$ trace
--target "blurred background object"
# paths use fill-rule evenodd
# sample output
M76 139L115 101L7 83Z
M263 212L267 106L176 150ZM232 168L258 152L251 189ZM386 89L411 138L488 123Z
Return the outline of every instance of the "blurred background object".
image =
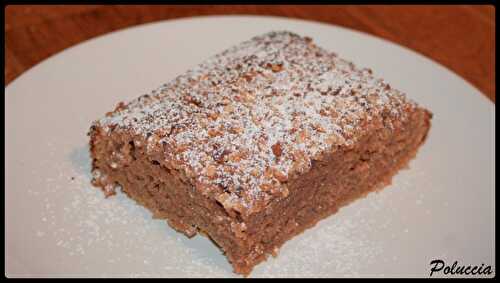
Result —
M10 5L5 8L5 79L6 85L30 68L44 59L62 50L85 40L113 31L140 24L169 19L207 15L269 15L318 21L337 25L365 32L394 42L414 50L438 62L457 73L482 91L491 101L495 102L495 10L493 6L475 5L433 6L417 5L362 5L358 6L278 5L223 5L219 6L205 5L198 6L182 5L163 6L151 5L144 6L126 5L113 6L105 5L50 5L46 6L26 5Z

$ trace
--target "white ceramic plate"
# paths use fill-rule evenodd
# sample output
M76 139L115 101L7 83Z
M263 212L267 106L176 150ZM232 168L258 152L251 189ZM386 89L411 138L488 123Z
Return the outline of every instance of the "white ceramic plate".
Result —
M277 258L272 258L254 268L253 277L340 276L396 276L429 277L432 259L442 259L449 265L491 265L495 270L494 213L494 150L495 106L471 85L445 68L407 49L374 37L335 26L303 21L269 17L202 17L149 24L105 35L73 47L40 63L10 84L5 90L6 114L6 274L10 277L43 276L82 276L235 277L227 260L209 240L200 236L190 239L172 230L164 221L152 219L150 213L121 194L109 199L91 185L87 130L94 119L101 117L119 101L132 99L157 87L211 55L253 36L273 30L288 30L312 37L318 44L363 67L370 67L393 86L402 90L434 113L432 129L426 142L410 165L410 169L399 173L390 187L350 205L284 245Z

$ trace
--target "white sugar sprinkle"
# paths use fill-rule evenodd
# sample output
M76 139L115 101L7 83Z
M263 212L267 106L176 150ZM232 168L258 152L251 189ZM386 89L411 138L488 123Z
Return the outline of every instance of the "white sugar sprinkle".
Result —
M388 115L405 120L405 109L417 106L402 93L392 88L382 80L372 76L371 70L357 68L351 63L313 44L310 39L288 32L270 32L239 44L209 59L151 93L137 98L126 105L122 104L108 116L94 123L94 127L102 126L107 133L117 130L129 130L142 137L148 152L166 146L165 161L177 164L191 177L193 185L212 191L223 192L222 197L224 205L250 211L256 202L287 196L287 190L281 179L308 171L312 161L319 155L340 146L352 144L363 131L362 122ZM111 168L117 168L118 164L111 164Z

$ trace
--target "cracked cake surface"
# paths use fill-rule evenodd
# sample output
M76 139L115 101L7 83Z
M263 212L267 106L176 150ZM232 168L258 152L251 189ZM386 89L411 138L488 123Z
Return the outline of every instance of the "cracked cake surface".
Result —
M333 152L340 147L349 147L365 134L371 121L389 116L403 122L408 118L408 112L418 106L401 92L393 88L383 80L373 76L371 70L357 68L350 62L340 58L335 54L315 45L310 38L283 31L258 36L219 53L151 92L127 103L120 103L116 109L94 123L108 133L112 131L125 131L145 141L147 150L153 151L159 148L163 149L162 161L183 172L194 188L203 194L214 198L226 208L235 210L246 216L262 210L269 201L288 197L288 183L310 169L312 163L327 152Z

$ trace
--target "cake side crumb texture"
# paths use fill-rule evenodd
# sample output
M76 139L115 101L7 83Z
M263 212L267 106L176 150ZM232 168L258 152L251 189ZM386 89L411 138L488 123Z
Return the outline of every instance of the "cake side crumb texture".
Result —
M141 96L127 104L119 104L117 108L95 123L107 131L126 131L146 139L148 149L163 148L165 161L188 176L193 186L202 193L215 199L227 209L233 209L245 216L259 211L270 201L277 198L285 198L288 194L287 182L311 169L311 162L328 152L353 144L366 133L366 123L377 117L389 115L402 122L409 118L407 113L418 106L401 92L390 87L386 82L373 76L369 69L358 69L351 63L315 45L311 39L288 32L271 32L253 38L212 57L149 94Z

